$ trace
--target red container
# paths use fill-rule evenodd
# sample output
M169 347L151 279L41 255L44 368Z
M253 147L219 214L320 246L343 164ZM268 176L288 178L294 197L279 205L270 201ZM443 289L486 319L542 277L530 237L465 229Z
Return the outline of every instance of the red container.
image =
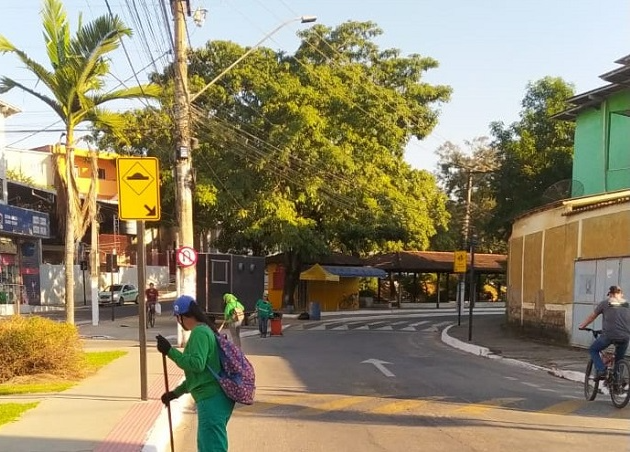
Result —
M283 335L282 330L282 319L278 317L275 317L270 319L270 336L281 336Z

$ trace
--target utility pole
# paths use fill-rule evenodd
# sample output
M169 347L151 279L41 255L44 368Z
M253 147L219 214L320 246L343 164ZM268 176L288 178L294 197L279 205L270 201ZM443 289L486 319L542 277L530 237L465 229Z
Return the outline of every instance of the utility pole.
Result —
M186 16L190 14L190 5L189 0L170 0L173 9L175 46L175 121L177 133L175 157L176 161L177 218L179 229L178 246L193 246L194 239L193 226L192 171L191 157L190 112L190 99L187 82L188 70L186 31ZM181 293L196 297L196 266L190 266L180 269L181 285Z
M461 249L463 250L467 249L470 235L470 216L472 196L472 181L473 171L467 169L467 189L466 208L462 231L463 236L463 240ZM458 278L457 297L458 321L458 326L461 325L461 314L462 306L465 296L465 273L460 273Z

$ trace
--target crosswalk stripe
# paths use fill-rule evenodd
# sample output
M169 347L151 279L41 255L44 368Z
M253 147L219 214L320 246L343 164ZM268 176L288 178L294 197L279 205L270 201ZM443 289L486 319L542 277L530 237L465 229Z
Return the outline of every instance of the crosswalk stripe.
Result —
M584 406L588 402L584 400L575 399L561 402L547 407L539 411L540 413L551 414L555 414L562 415L572 413Z
M347 330L349 329L348 325L343 325L339 326L336 327L330 329L332 330Z
M363 326L355 328L352 329L359 330L369 330L369 326L365 325L363 325Z
M410 324L410 327L414 327L428 323L430 322L428 320L424 320L424 321L417 322Z
M383 331L387 330L389 331L393 330L393 327L391 325L387 325L385 326L384 326L376 328L376 330L380 330Z
M401 331L416 331L416 329L414 327L410 326L409 327L401 328Z
M455 410L455 411L459 413L474 414L479 414L496 408L513 404L523 400L525 400L521 398L497 398L475 403L469 404Z
M365 397L354 396L356 397L349 397L341 398L328 402L318 404L311 407L300 410L295 414L298 415L311 416L320 414L324 411L329 411L340 410L366 401Z

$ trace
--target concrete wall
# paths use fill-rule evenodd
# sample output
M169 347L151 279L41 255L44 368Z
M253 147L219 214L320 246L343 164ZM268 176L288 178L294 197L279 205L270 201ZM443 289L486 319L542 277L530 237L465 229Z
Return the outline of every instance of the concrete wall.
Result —
M566 208L560 205L518 219L513 226L513 232L509 242L507 304L508 320L526 329L533 329L544 335L568 341L572 328L573 321L575 266L576 261L626 256L630 255L630 200L622 203L603 206L589 210L567 214Z
M65 304L65 278L63 265L59 265L41 264L40 269L41 305L50 305ZM154 282L158 288L169 286L169 276L168 267L147 266L146 274L147 276L147 283ZM124 283L137 284L137 268L135 267L121 267L119 273L113 273L113 283ZM83 278L83 273L78 265L74 269L74 296L75 304L79 304L84 302ZM99 289L102 289L112 283L112 273L101 273L99 280ZM90 292L90 274L86 270L85 275L86 290L85 291L85 298L89 304L91 299Z

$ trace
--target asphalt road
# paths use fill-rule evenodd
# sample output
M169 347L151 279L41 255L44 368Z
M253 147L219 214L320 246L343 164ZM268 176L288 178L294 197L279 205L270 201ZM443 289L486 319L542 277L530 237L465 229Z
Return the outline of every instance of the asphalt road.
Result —
M251 407L238 406L229 424L230 452L361 451L369 452L428 451L532 451L537 449L562 452L596 446L602 450L627 450L630 408L616 410L604 396L591 403L584 401L581 384L556 378L543 373L469 355L441 344L438 333L429 327L418 331L362 329L355 322L354 329L338 330L288 329L283 337L243 339L244 348L257 370L257 402ZM176 433L176 451L181 452L196 452L195 413L187 413ZM437 324L453 318L432 317L429 321ZM402 319L391 318L390 325L401 326ZM373 325L382 328L388 325Z

